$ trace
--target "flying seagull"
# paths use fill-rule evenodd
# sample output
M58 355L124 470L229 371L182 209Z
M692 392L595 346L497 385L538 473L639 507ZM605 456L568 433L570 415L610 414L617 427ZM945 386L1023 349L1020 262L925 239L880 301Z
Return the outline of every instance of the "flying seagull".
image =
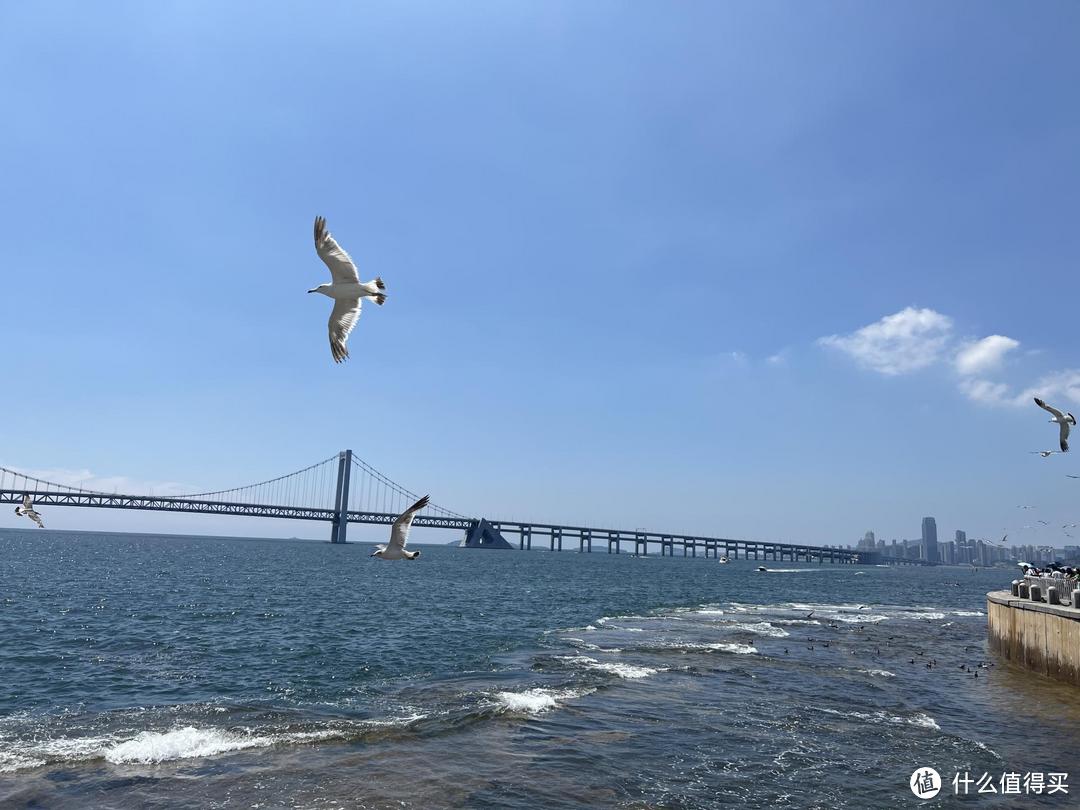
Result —
M1042 458L1046 458L1053 454L1061 452L1060 451L1048 450L1044 450L1040 451L1028 451L1032 454L1039 454Z
M390 542L386 545L379 545L370 556L386 560L408 559L412 560L418 558L421 552L419 550L412 552L404 550L415 514L427 506L429 502L429 496L425 495L399 516L393 525Z
M322 284L306 292L311 293L320 293L334 299L335 303L328 322L329 340L333 358L338 363L349 357L346 342L360 316L362 297L371 297L381 306L387 298L383 292L385 286L381 278L377 277L371 282L361 283L356 266L350 257L339 245L327 229L325 217L317 216L314 225L314 237L317 253L330 270L333 281L329 284Z
M39 528L45 528L40 515L33 507L33 503L29 494L24 494L23 499L23 506L15 506L15 513L20 516L24 516L35 522Z
M1080 476L1076 475L1066 474L1066 477L1074 479L1080 479Z
M1068 452L1068 438L1070 430L1070 425L1076 425L1076 418L1070 413L1063 413L1057 409L1048 405L1042 400L1036 397L1034 400L1037 405L1052 414L1053 418L1050 421L1059 425L1060 431L1060 444L1061 452Z

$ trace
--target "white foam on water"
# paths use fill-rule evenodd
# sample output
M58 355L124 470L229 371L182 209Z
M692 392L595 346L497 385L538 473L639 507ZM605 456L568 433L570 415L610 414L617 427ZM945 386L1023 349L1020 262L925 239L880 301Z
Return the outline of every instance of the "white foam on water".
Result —
M818 568L788 569L771 568L767 568L767 573L823 573L828 569Z
M853 711L840 711L821 707L819 710L826 713L847 718L852 718L866 720L873 723L886 723L900 725L910 725L927 729L940 730L938 723L930 716L921 712L908 717L889 714L883 711L868 713Z
M785 625L789 626L800 625L821 625L820 621L813 619L773 619L769 622L774 625Z
M541 688L532 688L518 692L505 691L495 694L496 700L503 710L515 713L538 714L551 710L559 706L561 701L569 700L589 694L592 690L557 690Z
M579 663L588 669L606 672L626 679L641 679L651 676L663 670L617 662L602 662L586 656L564 656L563 659Z
M692 611L694 615L724 615L725 611L721 609L709 608L705 608Z
M878 614L823 614L823 618L833 621L856 624L874 624L889 620L889 616Z
M9 752L0 751L0 773L4 773L33 768L46 764L46 760Z
M118 735L91 737L63 737L29 740L8 751L0 751L0 773L39 767L50 763L85 761L103 759L114 764L153 764L175 760L212 757L224 753L283 744L301 744L351 736L364 728L407 725L428 715L418 713L405 716L367 720L342 726L302 731L272 733L250 729L232 730L184 726L165 731L145 731L126 739Z
M638 666L617 662L600 662L590 668L611 673L622 678L631 679L641 679L649 677L662 670L653 668Z
M980 617L985 615L985 613L980 611L953 611L952 614L956 616L969 617Z
M739 623L733 622L722 626L735 630L773 637L781 638L790 636L790 633L778 627L774 627L770 622L744 623Z
M878 669L859 669L858 672L873 676L884 677L895 677L895 674L886 670Z
M241 734L211 729L197 729L193 725L165 732L144 731L133 739L115 745L104 752L104 758L113 764L132 763L150 764L179 759L211 757L217 754L249 748L271 746L274 741L273 737Z
M689 643L666 645L656 645L653 649L693 651L716 651L737 654L758 654L758 650L752 645L731 642L699 643L687 642Z
M914 618L922 620L936 620L945 618L945 614L940 612L927 612L925 613L917 613L913 614Z

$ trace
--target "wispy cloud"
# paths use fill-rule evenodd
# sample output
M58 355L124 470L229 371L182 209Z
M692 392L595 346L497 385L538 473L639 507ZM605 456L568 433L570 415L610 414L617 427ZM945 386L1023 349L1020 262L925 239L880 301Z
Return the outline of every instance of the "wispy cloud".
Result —
M980 374L998 369L1007 353L1019 347L1019 341L1002 335L992 335L979 340L969 342L962 346L955 356L954 363L957 371L963 375L969 375Z
M788 358L788 350L785 348L774 354L767 357L765 362L770 365L775 366L782 366L787 364Z
M952 319L931 309L909 307L846 335L833 335L820 338L817 344L841 351L855 360L860 366L888 376L902 375L923 369L937 362L952 339Z

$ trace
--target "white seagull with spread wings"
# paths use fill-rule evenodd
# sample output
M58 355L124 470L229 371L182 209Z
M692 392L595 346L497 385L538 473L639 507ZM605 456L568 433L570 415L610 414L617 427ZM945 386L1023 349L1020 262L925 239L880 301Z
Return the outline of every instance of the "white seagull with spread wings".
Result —
M426 507L429 502L429 496L425 495L399 516L393 525L390 542L386 545L379 545L370 556L386 560L406 559L411 560L418 558L422 554L419 550L410 552L405 549L412 523L416 513Z
M33 503L29 494L24 494L23 499L23 505L14 507L16 515L27 517L36 523L39 528L45 528L40 514L33 508Z
M330 270L333 282L310 289L308 293L320 293L334 299L335 303L328 322L329 340L334 361L338 363L349 357L347 340L361 314L361 300L365 297L373 298L377 304L382 305L386 297L383 291L385 286L381 278L377 277L372 282L360 283L357 269L351 258L339 245L326 228L326 219L317 215L314 226L314 236L317 253Z
M1053 418L1050 421L1059 425L1060 433L1060 444L1061 452L1068 452L1069 449L1067 440L1070 432L1070 425L1076 425L1076 418L1070 413L1064 413L1053 407L1048 405L1038 397L1034 397L1034 402L1040 407L1052 414Z

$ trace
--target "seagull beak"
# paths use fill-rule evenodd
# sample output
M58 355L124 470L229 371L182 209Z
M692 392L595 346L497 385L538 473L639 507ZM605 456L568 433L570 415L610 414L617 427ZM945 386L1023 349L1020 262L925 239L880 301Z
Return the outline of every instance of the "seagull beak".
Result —
M313 293L317 291L317 287L316 289L311 289L307 290L307 293Z

